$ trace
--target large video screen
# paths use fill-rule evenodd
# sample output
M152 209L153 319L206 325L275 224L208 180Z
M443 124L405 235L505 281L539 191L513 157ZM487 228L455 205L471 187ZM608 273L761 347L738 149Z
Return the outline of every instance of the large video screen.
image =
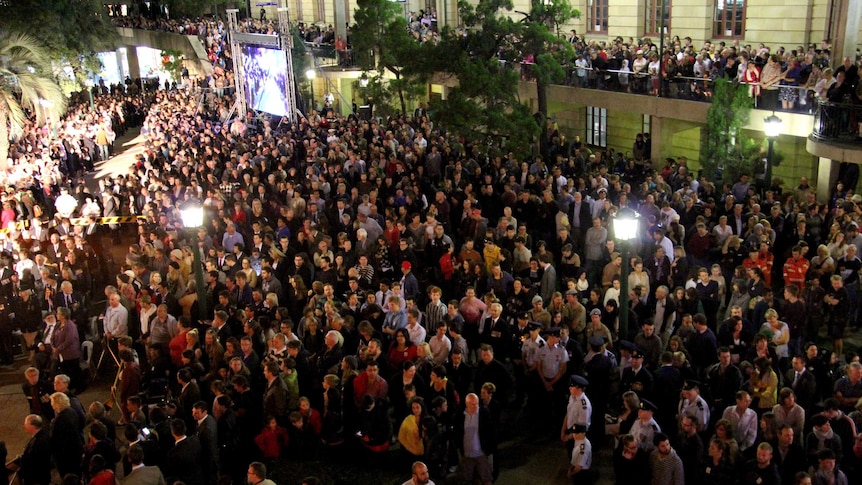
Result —
M242 49L246 88L246 96L249 109L266 112L278 116L285 116L291 108L286 93L286 62L284 54L281 50L259 47L245 44Z

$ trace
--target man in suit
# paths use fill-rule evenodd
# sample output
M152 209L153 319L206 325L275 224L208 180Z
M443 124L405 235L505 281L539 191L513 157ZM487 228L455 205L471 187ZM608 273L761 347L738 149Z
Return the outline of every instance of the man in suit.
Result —
M469 393L465 399L465 410L454 417L454 442L463 457L460 465L462 475L466 482L480 483L484 485L490 485L492 481L492 462L497 444L496 429L489 411L479 405L479 398L475 393Z
M572 225L571 236L574 241L576 251L579 252L584 249L584 237L587 231L592 225L591 207L588 201L584 201L581 193L576 191L573 195L574 199L569 208L569 219Z
M817 400L817 392L816 377L807 368L807 359L801 355L793 356L792 363L792 368L787 371L785 375L785 382L793 391L796 396L797 403L804 409L807 415L810 413L814 404Z
M62 261L65 261L66 250L65 246L61 242L61 237L59 233L53 232L50 236L45 252L49 262L56 266Z
M197 423L195 435L199 440L201 445L201 462L203 466L203 476L206 484L215 483L218 479L218 465L219 461L218 452L218 428L217 423L214 417L208 414L208 404L203 401L199 401L194 404L192 411L192 415Z
M166 485L166 482L160 469L156 466L146 466L144 463L144 451L141 445L136 443L130 447L127 453L127 457L132 465L131 471L125 476L121 482L122 485Z
M40 416L48 420L53 419L54 415L53 410L49 404L50 395L54 392L52 384L47 380L43 378L38 368L30 367L25 370L26 381L22 386L22 391L28 402L30 413Z
M188 485L205 485L201 459L202 455L202 447L199 439L196 435L186 436L187 429L185 421L181 419L173 419L170 424L171 434L175 442L174 447L168 452L166 460L166 468L169 476L181 481Z
M33 356L33 363L37 370L50 370L51 359L53 350L54 335L59 326L54 315L50 313L45 316L43 323L37 331L31 351Z
M178 371L177 376L177 381L181 389L180 394L177 400L178 413L174 416L184 419L190 426L196 424L192 414L193 405L201 399L201 393L198 384L194 379L191 371L187 366Z
M18 468L18 480L23 485L49 485L51 481L51 467L46 465L51 461L51 443L48 431L44 427L45 422L41 416L34 414L26 416L23 425L24 429L31 437L21 455L12 461Z
M540 256L541 263L544 269L541 281L541 294L543 301L550 303L552 301L554 293L557 291L557 277L555 268L551 264L551 262L547 254Z

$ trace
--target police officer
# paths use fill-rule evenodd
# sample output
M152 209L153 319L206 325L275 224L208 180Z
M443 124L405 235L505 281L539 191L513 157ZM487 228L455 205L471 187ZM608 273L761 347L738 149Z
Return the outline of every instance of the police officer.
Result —
M644 367L644 355L639 349L635 349L629 353L631 366L623 371L620 386L620 392L634 391L640 399L652 399L652 394L654 383L653 374Z
M540 407L542 401L543 387L537 373L539 362L539 350L547 346L547 342L540 334L542 327L538 322L528 322L528 335L522 344L521 348L524 365L523 383L527 398L528 414L535 416L542 411Z
M657 409L653 403L647 400L641 400L638 411L638 418L631 427L630 434L634 436L640 448L650 453L655 449L653 438L656 434L662 431L653 416Z
M534 377L538 362L537 357L539 349L545 346L546 342L540 335L541 325L536 322L528 322L526 311L518 315L518 327L522 322L526 322L526 326L518 340L517 357L514 361L515 367L515 374L517 390L517 402L522 403L531 386L535 387Z
M569 380L569 397L566 411L566 415L563 420L561 432L561 439L567 443L567 451L570 456L574 443L574 430L578 425L582 425L588 430L592 417L592 405L589 399L583 391L589 383L584 377L577 375L572 375Z
M547 426L547 419L562 415L562 407L565 382L563 378L566 373L568 358L567 350L558 345L560 340L560 327L552 327L544 332L547 344L539 349L537 355L538 359L537 374L541 387L539 391L541 396L542 408L545 412L541 415Z
M590 441L586 438L587 427L582 424L576 424L572 429L574 438L570 457L570 465L566 476L571 479L573 484L578 485L591 485L593 482L593 474L591 470L592 452Z
M682 398L679 404L678 411L678 424L682 424L682 419L687 416L692 416L697 418L698 427L697 428L698 433L703 432L705 425L709 423L710 415L710 410L706 402L700 394L699 389L699 382L694 380L689 379L684 382L682 389Z
M526 367L522 350L524 345L530 338L529 323L526 312L519 312L515 317L510 327L509 336L509 356L512 363L516 386L516 398L515 403L519 407L523 404L526 394Z

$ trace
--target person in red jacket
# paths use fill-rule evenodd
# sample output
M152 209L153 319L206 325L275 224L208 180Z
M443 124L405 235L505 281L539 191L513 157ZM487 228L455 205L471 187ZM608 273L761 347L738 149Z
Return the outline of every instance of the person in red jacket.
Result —
M264 459L273 461L279 459L282 455L282 450L286 449L289 443L289 436L286 429L277 425L275 417L268 417L267 424L261 432L255 438L255 443L262 452Z
M804 288L805 282L805 277L810 266L810 262L802 256L801 247L797 245L792 248L791 257L788 258L783 268L783 274L785 285L796 284L800 290Z

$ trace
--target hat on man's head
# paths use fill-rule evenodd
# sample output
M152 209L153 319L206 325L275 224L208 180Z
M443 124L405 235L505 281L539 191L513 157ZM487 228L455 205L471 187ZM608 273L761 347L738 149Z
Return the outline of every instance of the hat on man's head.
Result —
M689 380L685 380L682 389L687 391L690 390L698 389L700 384L698 381L691 379L687 379Z
M602 314L601 310L597 308L594 308L594 309L590 311L590 316L596 315L601 316Z
M543 300L541 296L537 295L532 298L532 304L541 303L543 302Z
M410 270L412 268L412 264L408 261L404 261L401 266L402 269Z
M549 336L560 337L560 331L561 331L560 327L551 327L544 331L542 335Z
M570 378L569 387L577 387L583 389L589 384L587 379L579 375L572 375Z
M605 341L603 337L598 335L593 335L589 340L589 345L594 347L598 347L604 345Z
M636 346L633 342L626 340L620 340L618 344L620 350L624 350L630 352L634 351L638 348Z
M648 400L644 399L643 398L640 402L639 406L639 410L643 410L646 411L653 412L657 411L657 407L653 403Z

